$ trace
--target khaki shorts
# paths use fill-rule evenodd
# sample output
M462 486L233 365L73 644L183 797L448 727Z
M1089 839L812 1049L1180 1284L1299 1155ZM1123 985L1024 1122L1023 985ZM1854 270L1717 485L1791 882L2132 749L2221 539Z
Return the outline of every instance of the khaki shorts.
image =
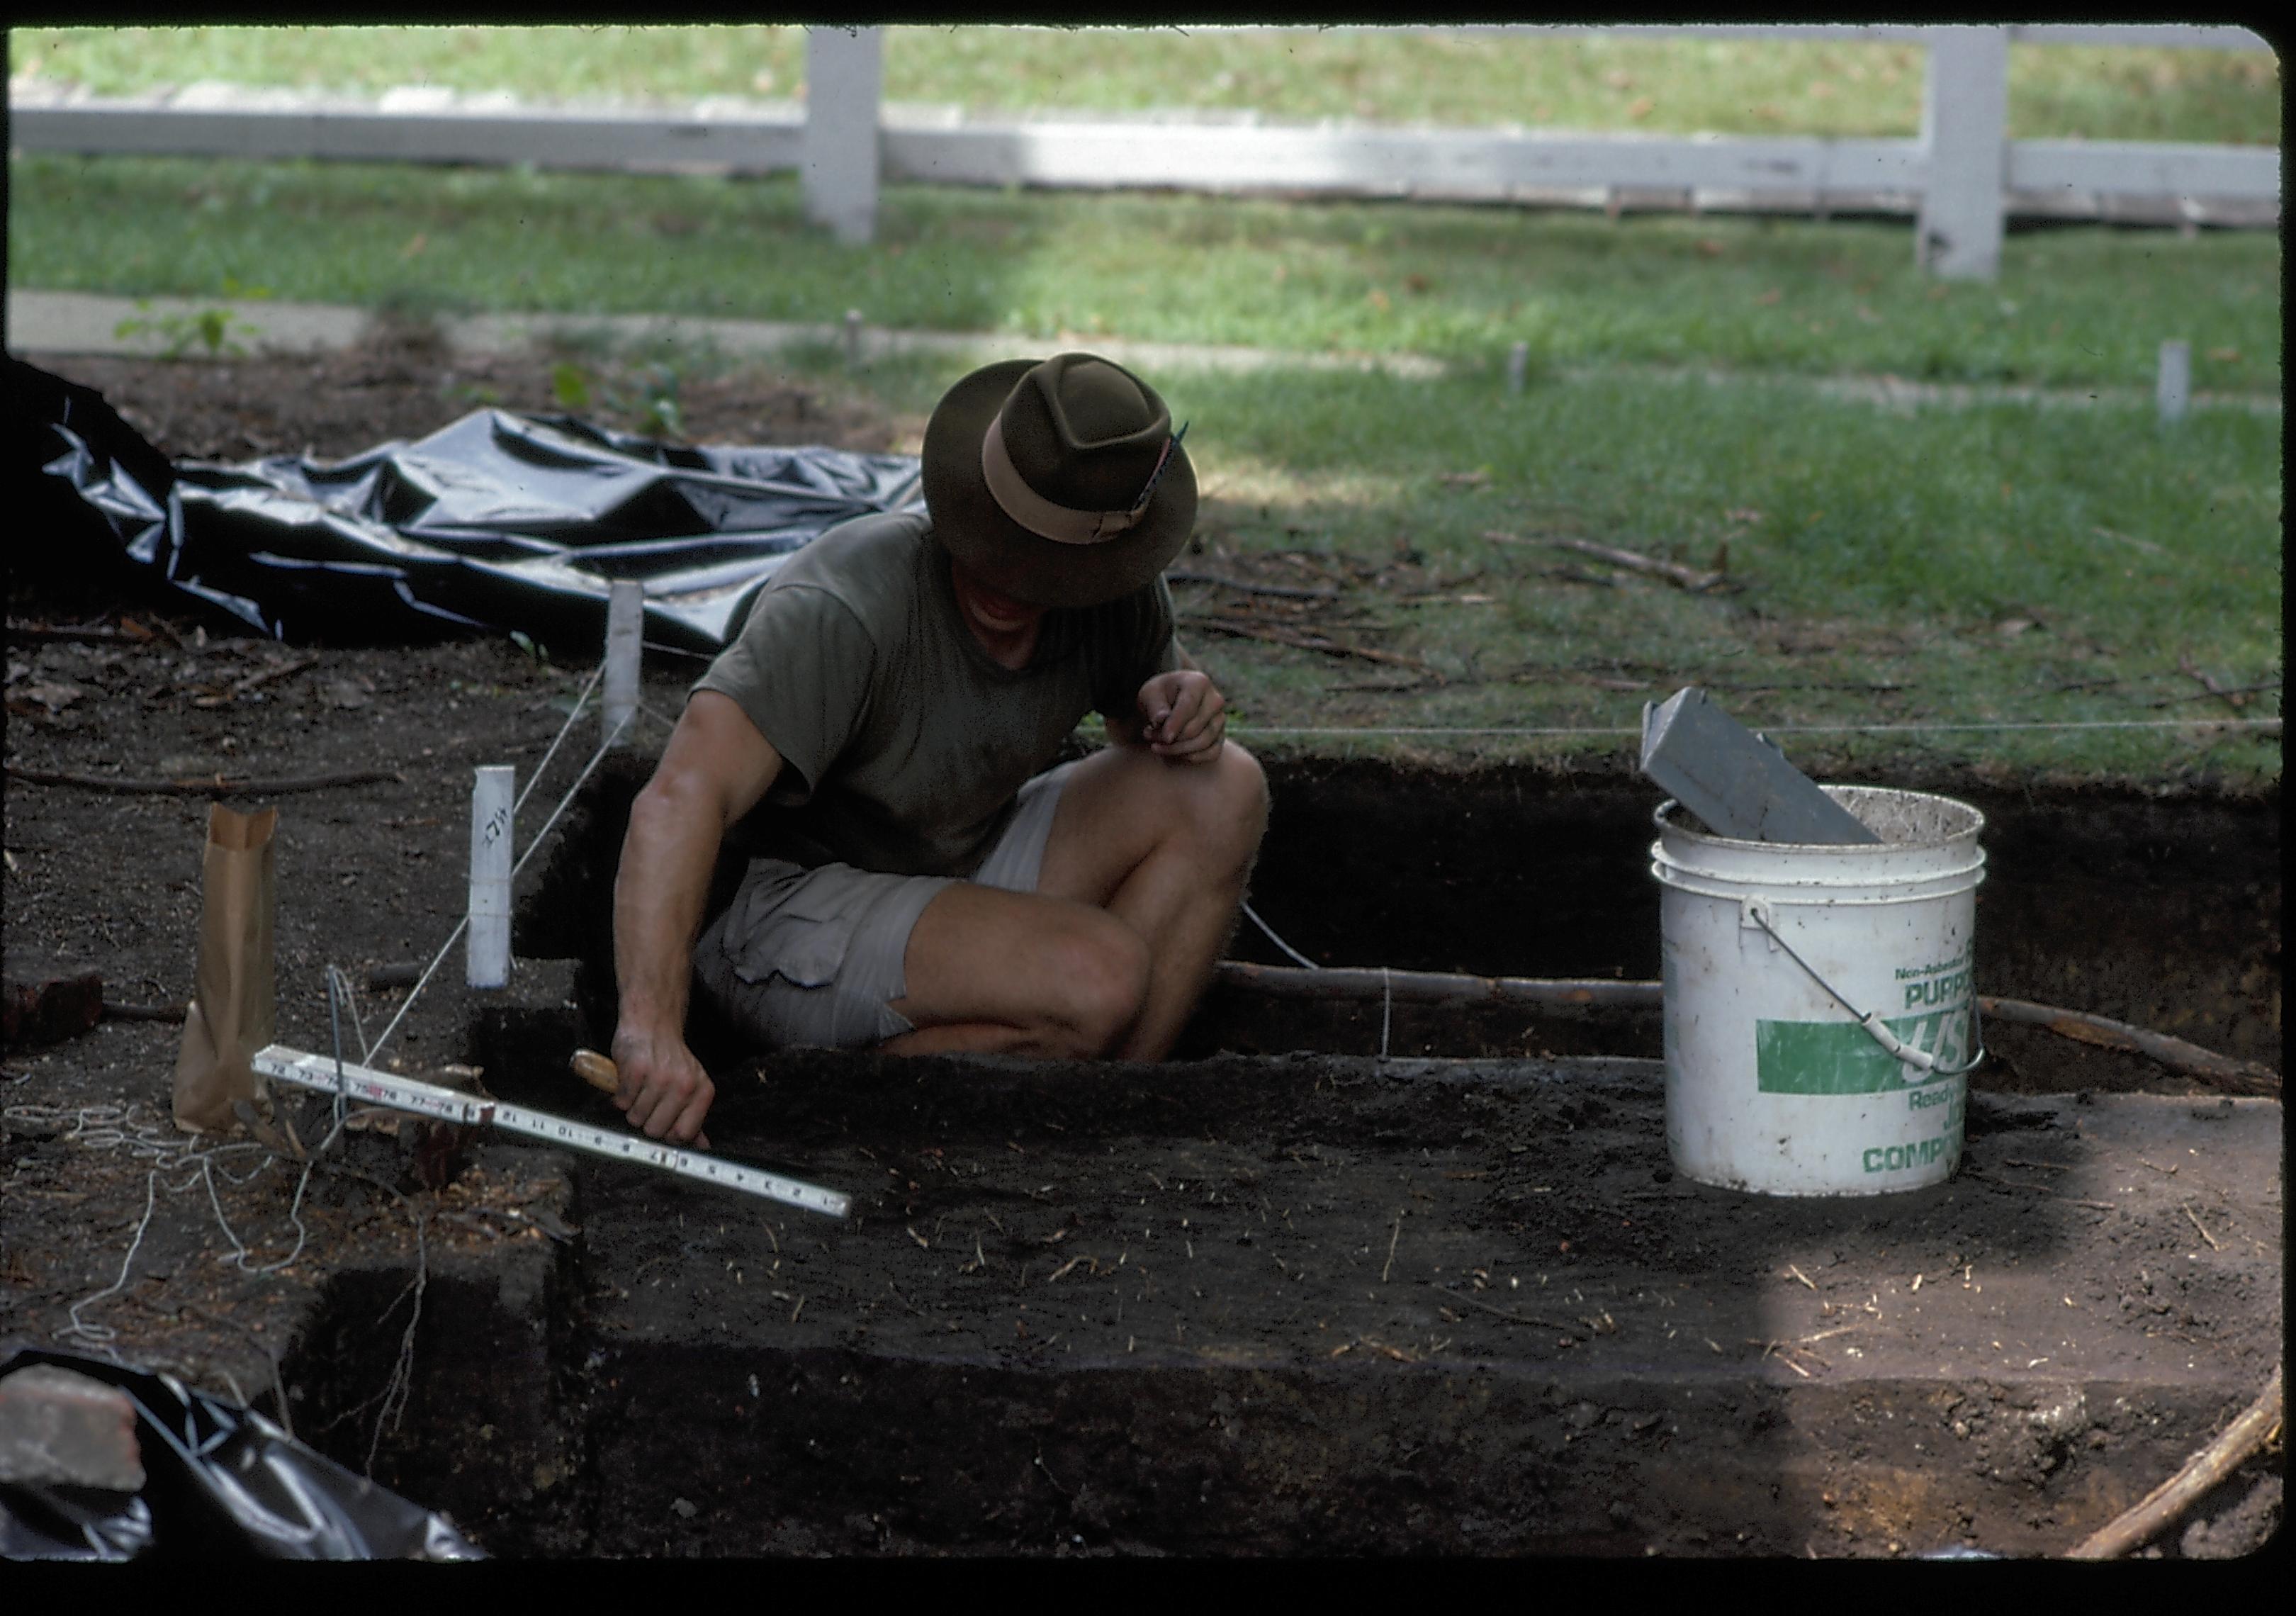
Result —
M754 859L726 912L704 930L694 949L694 977L710 1001L749 1035L769 1046L865 1047L913 1030L912 1023L888 1005L906 993L905 953L909 935L924 907L955 878L876 874L836 862L810 869L784 860ZM1014 818L971 879L976 884L1023 892L1035 891L1051 824L1072 761L1038 775L1021 787Z

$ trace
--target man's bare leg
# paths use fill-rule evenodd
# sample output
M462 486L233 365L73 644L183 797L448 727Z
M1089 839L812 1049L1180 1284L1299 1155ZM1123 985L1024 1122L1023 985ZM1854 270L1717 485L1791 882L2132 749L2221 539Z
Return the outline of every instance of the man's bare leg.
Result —
M1257 760L1231 741L1208 764L1174 764L1136 749L1112 746L1078 765L1062 792L1041 867L1038 893L1091 905L1119 919L1146 945L1150 964L1146 996L1136 1021L1109 1054L1122 1060L1160 1061L1168 1052L1208 984L1218 959L1234 933L1248 877L1266 826L1267 802L1264 777Z
M1060 1058L1095 1058L1123 1037L1139 1014L1149 984L1149 958L1145 944L1120 922L1096 907L1066 900L960 882L943 889L924 909L911 932L905 955L906 993L890 1005L916 1028L880 1046L890 1054L1004 1053Z
M1232 933L1267 812L1264 780L1257 762L1232 742L1210 764L1180 766L1134 749L1112 747L1080 763L1063 787L1033 896L960 883L940 892L921 915L904 955L907 992L892 1005L918 1029L882 1046L896 1054L967 1051L1157 1061L1168 1053Z

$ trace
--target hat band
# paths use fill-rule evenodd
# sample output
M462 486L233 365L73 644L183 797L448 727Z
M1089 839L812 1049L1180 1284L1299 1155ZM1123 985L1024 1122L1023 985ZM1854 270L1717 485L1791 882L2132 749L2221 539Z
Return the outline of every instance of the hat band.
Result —
M1001 410L989 423L982 442L981 463L984 480L997 505L1015 522L1031 533L1054 541L1075 545L1096 544L1132 529L1144 513L1145 503L1132 511L1091 512L1063 506L1044 497L1029 486L1012 462L1003 439Z

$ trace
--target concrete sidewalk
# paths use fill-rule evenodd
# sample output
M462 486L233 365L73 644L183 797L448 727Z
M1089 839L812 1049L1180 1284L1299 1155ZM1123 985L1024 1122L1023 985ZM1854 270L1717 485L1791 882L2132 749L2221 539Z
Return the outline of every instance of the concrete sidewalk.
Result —
M1152 373L1203 370L1235 373L1286 367L1328 372L1381 373L1412 381L1436 381L1464 368L1426 356L1315 353L1217 345L1160 342L1070 332L1050 338L902 330L864 325L849 337L844 326L660 315L571 315L530 313L439 316L438 325L452 350L474 355L517 351L550 338L606 341L625 352L700 348L735 358L768 358L794 348L853 345L861 362L923 352L980 360L1078 346ZM122 324L179 319L220 309L232 315L231 340L251 354L328 352L355 346L374 329L375 314L362 308L277 301L160 297L140 299L100 294L11 290L6 297L7 349L20 353L159 357L170 346L166 336L148 330L120 335ZM1841 400L1897 408L1965 407L2009 403L2050 407L2150 405L2151 390L2134 388L2058 388L1915 381L1887 374L1811 375L1629 363L1561 368L1553 376L1574 383L1626 377L1714 386L1789 386ZM2284 401L2275 393L2197 393L2190 406L2279 415Z

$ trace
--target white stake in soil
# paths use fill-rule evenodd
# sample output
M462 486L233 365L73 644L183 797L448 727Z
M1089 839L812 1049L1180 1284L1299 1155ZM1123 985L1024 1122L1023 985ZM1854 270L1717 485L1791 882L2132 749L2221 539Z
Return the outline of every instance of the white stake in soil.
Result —
M607 744L619 747L629 744L627 725L635 713L639 697L644 624L643 586L636 580L619 580L611 586L607 624L603 702L603 738Z
M512 887L514 768L509 766L488 766L476 768L472 802L467 947L467 985L474 988L497 988L507 985L510 972L511 890Z

